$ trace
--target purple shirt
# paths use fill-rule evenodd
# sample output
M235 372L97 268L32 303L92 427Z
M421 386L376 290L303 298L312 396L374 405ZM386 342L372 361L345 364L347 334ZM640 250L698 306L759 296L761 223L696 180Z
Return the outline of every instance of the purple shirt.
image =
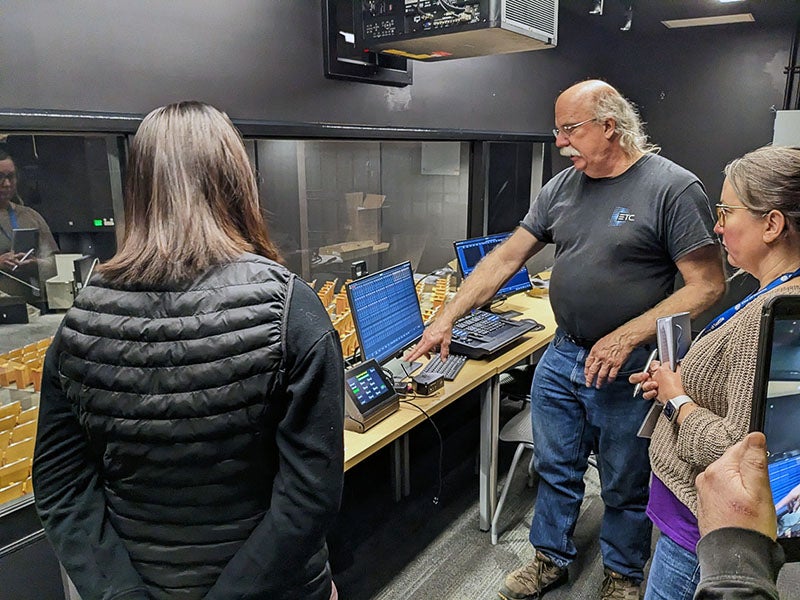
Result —
M653 475L651 485L649 500L646 513L659 530L680 546L693 554L696 554L696 546L700 538L697 519L694 515L672 492L657 476Z

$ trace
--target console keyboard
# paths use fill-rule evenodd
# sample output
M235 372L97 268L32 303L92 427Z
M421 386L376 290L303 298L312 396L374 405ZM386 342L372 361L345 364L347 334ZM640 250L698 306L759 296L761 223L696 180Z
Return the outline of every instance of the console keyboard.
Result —
M474 311L457 320L454 324L453 329L453 336L457 338L464 338L471 334L484 336L498 330L507 328L507 325L502 321L500 316L492 313L481 311Z
M421 372L426 374L433 373L442 374L445 380L449 381L453 381L464 365L468 357L463 355L453 354L449 354L446 361L442 362L439 354L433 354L430 360L426 365Z
M518 340L527 332L532 330L537 331L545 328L532 319L513 320L487 311L476 309L456 321L452 331L451 350L455 353L463 355L473 359L479 359L497 352Z

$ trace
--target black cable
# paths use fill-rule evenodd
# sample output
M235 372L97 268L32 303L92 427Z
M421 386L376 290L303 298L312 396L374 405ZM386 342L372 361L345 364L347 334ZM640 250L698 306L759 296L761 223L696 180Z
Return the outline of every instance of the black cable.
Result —
M439 0L438 2L441 7L451 14L454 14L458 16L466 11L466 8L464 7L459 8L451 4L446 0Z
M430 415L420 406L408 400L400 400L400 402L411 405L422 413L430 423L437 435L439 440L438 480L438 490L432 501L434 505L438 505L441 497L443 484L443 438L438 428ZM412 395L412 398L416 398L416 395Z
M509 297L505 296L494 300L490 303L490 308L489 306L490 311L499 306L500 306L506 302L508 298Z

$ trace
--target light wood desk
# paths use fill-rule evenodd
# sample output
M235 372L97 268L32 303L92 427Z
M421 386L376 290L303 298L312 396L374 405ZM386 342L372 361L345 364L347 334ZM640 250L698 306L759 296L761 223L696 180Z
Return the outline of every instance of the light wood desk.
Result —
M488 360L471 360L466 363L454 381L445 382L444 388L431 397L418 397L412 401L431 415L451 404L473 389L480 388L481 399L480 464L479 494L480 506L480 528L488 531L496 503L497 475L497 452L499 429L499 374L505 370L524 360L552 340L555 330L555 323L548 297L529 297L521 294L504 301L501 310L516 310L524 314L519 318L532 318L546 327L543 331L527 333L517 344ZM345 432L345 471L351 468L382 448L395 442L395 469L398 474L408 470L408 448L402 439L405 434L426 418L421 412L409 404L401 404L398 411L377 424L365 433ZM403 486L407 488L409 484L407 476Z

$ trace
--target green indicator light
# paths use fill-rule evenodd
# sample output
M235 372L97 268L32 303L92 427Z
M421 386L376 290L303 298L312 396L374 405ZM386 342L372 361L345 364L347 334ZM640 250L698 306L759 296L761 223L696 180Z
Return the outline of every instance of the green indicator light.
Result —
M94 219L93 222L94 226L98 227L102 227L103 225L103 220L101 219Z

